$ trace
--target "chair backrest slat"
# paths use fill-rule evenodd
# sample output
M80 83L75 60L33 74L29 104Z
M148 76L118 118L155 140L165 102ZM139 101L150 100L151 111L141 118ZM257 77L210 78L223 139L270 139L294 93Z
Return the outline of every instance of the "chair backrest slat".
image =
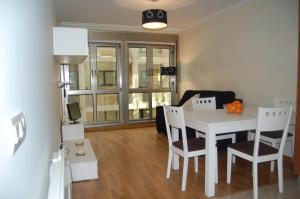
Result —
M202 110L211 110L216 109L216 101L215 97L208 97L204 98L193 98L192 101L192 109L193 111Z
M295 125L296 121L296 113L295 115L296 107L296 100L293 99L283 98L276 97L274 100L274 107L278 107L276 108L282 107L280 108L284 107L288 107L292 106L293 109L292 114L290 121L290 125Z
M292 106L293 110L295 109L296 105L296 100L286 98L282 98L276 97L274 100L274 107L288 107Z
M280 145L279 152L282 155L288 130L289 123L291 116L292 111L292 107L288 107L290 108L258 108L257 125L255 137L254 151L253 154L254 158L257 158L258 154L259 148L260 133L264 131L276 131L283 130L282 140Z
M164 113L165 117L165 121L167 132L169 146L172 146L173 142L172 137L172 129L175 128L179 130L181 130L183 144L183 148L186 153L188 148L187 145L187 139L186 134L185 123L183 107L178 107L163 105Z

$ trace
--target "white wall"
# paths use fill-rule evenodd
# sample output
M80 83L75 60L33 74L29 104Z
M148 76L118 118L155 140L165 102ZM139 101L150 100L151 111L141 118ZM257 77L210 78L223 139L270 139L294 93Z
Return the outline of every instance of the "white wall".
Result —
M58 72L58 67L54 65L52 53L52 26L55 21L55 15L53 9L53 1L49 0L0 0L0 7L0 98L0 199L41 199L47 197L49 179L48 175L49 161L52 155L52 152L58 150L59 144L59 123L60 119L59 108L59 89L57 88ZM23 111L27 122L27 137L14 156L9 157L6 152L4 140L5 134L4 125L5 121L9 119L11 115L19 111Z
M186 89L205 89L232 90L236 92L238 98L242 98L247 105L256 105L269 106L273 104L274 97L285 97L296 98L297 60L298 26L298 0L253 0L248 3L211 18L205 22L189 30L185 31L179 36L180 44L180 63L181 67L180 74L180 96Z

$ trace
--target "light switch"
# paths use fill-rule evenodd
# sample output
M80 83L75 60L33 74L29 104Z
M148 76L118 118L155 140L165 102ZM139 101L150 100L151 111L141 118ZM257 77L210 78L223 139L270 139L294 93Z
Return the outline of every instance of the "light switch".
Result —
M19 112L21 113L16 114L7 121L6 128L6 138L7 150L9 155L13 155L20 146L21 144L24 140L26 136L26 121L23 112Z

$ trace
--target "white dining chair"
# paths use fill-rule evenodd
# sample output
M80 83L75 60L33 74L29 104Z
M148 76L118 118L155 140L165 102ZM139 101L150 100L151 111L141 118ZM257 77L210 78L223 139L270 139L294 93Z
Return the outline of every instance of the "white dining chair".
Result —
M257 167L259 163L270 161L277 161L278 167L278 172L279 192L282 193L283 191L283 152L288 132L288 128L292 111L292 107L288 108L259 108L258 110L257 123L255 135L255 140L249 142L232 144L228 146L227 157L227 184L231 184L231 174L232 156L234 155L242 158L252 162L253 189L253 195L254 199L258 199L258 172ZM261 132L270 131L279 131L279 129L283 131L279 149L273 147L260 142Z
M214 97L208 97L204 98L193 98L192 101L192 109L193 111L204 110L212 110L216 109L216 98ZM236 143L236 135L232 133L228 133L226 134L217 135L216 137L217 142L218 140L231 139L232 143ZM205 133L197 131L196 132L196 137L200 137L205 138ZM195 167L198 167L198 161L195 160ZM235 163L235 158L233 158L233 163ZM197 159L197 157L194 158ZM217 156L216 159L218 159Z
M192 109L193 111L202 110L211 110L216 109L216 98L214 97L207 97L203 98L193 98L192 101Z
M293 157L294 156L294 152L295 124L295 118L296 102L295 100L284 98L278 98L278 97L274 99L274 107L280 108L283 107L287 107L285 108L292 106L292 113L289 125L288 132L286 140L287 143L289 143L289 148L286 148L288 152L289 155ZM282 136L283 132L282 131L278 131L274 132L261 132L260 140L269 145L275 148L278 148L281 141ZM271 165L270 169L272 172L274 171L275 163L274 161L271 161ZM254 135L251 136L254 137Z
M186 186L188 167L188 163L189 157L197 157L205 154L205 140L202 138L192 138L188 139L186 135L186 129L185 125L184 112L182 107L177 107L164 105L163 108L164 110L165 122L167 129L167 133L169 148L168 162L167 169L167 173L166 178L170 179L171 165L174 154L176 154L183 157L183 164L182 185L182 191L186 191ZM174 127L179 133L181 130L182 140L173 141L173 131Z

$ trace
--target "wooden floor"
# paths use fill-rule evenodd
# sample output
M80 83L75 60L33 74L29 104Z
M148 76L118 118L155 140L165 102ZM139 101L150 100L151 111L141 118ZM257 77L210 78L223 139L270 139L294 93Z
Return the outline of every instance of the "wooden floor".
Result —
M199 174L194 174L193 160L191 159L189 163L189 169L187 183L187 190L181 193L181 186L182 168L177 171L171 171L171 177L168 181L165 177L166 173L168 150L167 140L166 137L158 135L154 127L141 128L118 130L112 130L86 133L86 137L90 139L92 145L99 163L99 180L84 181L73 183L73 199L100 199L158 199L162 198L167 199L193 199L206 198L204 194L204 157L200 158L199 169ZM251 163L238 158L233 168L232 184L226 185L226 151L219 151L219 183L216 187L216 196L225 196L234 193L252 189ZM277 172L271 173L269 170L269 164L264 163L259 165L259 186L277 183ZM284 160L284 179L296 178L293 174L291 161Z

